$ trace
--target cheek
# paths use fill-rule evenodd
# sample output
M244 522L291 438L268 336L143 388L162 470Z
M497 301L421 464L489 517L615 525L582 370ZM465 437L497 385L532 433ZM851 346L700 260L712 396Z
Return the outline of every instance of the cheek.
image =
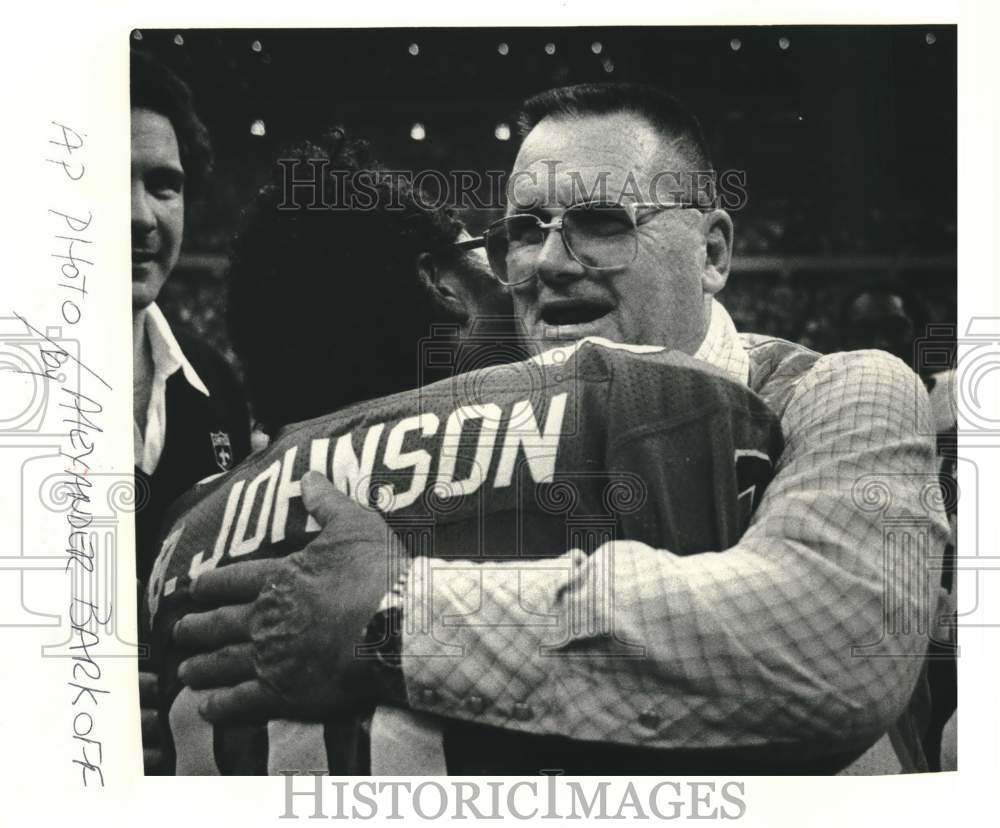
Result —
M178 199L173 201L162 204L158 215L160 230L164 237L170 239L176 246L180 243L184 229L184 207L183 200Z
M665 244L643 250L630 271L620 274L614 285L620 307L634 320L649 323L668 322L673 325L681 321L693 318L699 314L703 295L697 257L690 247L674 246Z
M531 283L507 289L509 293L509 300L511 301L515 315L522 316L534 306L537 293L532 287Z
M701 280L704 261L704 249L698 242L697 234L679 232L640 246L636 263L646 275L646 281L649 286L674 295L683 302L688 295L697 300L702 292Z
M488 287L484 304L488 305L492 312L509 316L514 312L511 296L507 290L494 283L495 286Z

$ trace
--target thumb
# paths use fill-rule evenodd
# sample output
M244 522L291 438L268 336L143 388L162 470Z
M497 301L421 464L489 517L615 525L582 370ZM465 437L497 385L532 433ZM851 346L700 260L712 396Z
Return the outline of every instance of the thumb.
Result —
M309 513L323 528L331 521L336 511L336 501L341 495L329 480L321 474L315 471L309 471L301 478L301 484L303 504Z

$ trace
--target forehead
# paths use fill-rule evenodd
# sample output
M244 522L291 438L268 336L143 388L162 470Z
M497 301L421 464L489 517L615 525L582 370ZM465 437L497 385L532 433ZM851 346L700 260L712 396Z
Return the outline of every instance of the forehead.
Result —
M563 205L579 201L598 186L600 195L614 200L637 185L646 185L660 170L681 170L679 156L645 119L629 112L592 116L550 116L542 120L525 138L514 165L509 196L512 202L548 204L554 200Z
M131 149L133 165L138 164L145 166L168 166L181 168L179 146L175 132L171 122L165 115L148 109L139 109L131 110Z

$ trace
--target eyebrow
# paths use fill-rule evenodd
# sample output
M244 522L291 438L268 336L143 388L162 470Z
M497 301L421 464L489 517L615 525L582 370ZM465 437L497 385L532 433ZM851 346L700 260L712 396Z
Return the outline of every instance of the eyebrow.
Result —
M160 179L173 185L181 186L186 182L186 175L183 167L169 163L162 163L151 167L145 171L145 175Z

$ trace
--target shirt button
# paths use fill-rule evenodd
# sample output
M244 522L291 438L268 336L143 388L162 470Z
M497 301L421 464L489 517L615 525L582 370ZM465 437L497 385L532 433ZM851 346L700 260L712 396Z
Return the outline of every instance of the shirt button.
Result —
M484 711L486 706L485 700L479 696L474 695L468 697L465 701L464 705L467 710L472 713L478 715Z
M534 715L534 713L531 707L524 703L520 702L513 705L513 717L520 721L528 721L532 719Z
M638 718L639 723L644 727L651 730L655 730L661 723L661 718L656 711L651 709L640 714Z
M439 701L439 695L434 689L425 687L420 689L418 693L418 698L421 704L428 706L435 706Z

